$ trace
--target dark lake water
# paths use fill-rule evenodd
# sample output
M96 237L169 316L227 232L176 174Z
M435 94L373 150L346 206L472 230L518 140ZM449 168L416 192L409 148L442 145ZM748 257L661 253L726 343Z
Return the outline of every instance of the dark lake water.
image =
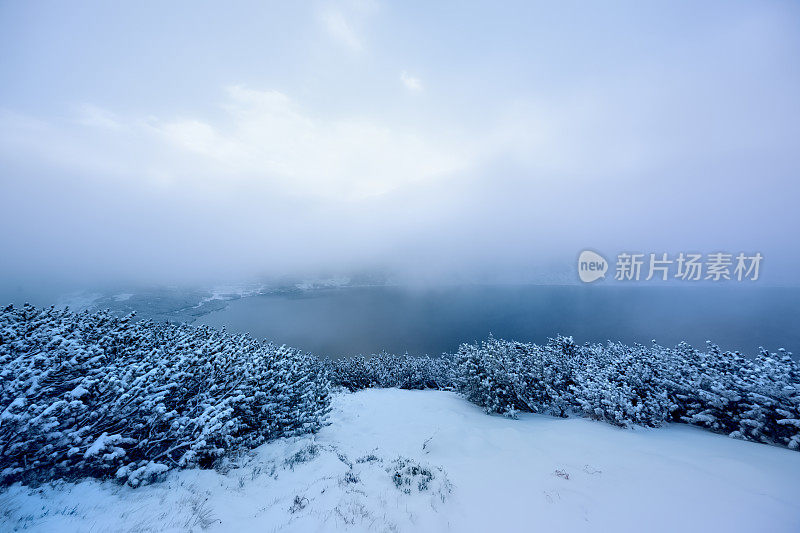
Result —
M782 347L797 354L800 350L800 288L705 287L610 287L560 286L482 287L415 290L392 287L348 288L312 291L286 295L263 295L231 301L226 308L201 317L198 322L267 339L331 357L375 353L383 349L391 352L435 355L456 350L460 343L483 339L490 334L507 339L540 342L558 334L572 335L577 342L615 340L648 344L652 338L665 345L673 345L682 340L701 347L708 338L724 348L754 354L760 345L774 351Z

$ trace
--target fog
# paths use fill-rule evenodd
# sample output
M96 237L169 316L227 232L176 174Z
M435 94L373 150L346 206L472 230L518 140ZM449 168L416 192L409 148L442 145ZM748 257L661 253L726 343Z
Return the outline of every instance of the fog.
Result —
M796 285L800 258L796 209L800 193L800 9L792 2L675 4L668 6L507 3L444 3L421 10L411 5L358 1L338 3L315 2L292 6L242 2L219 4L0 3L0 292L116 284L210 284L268 276L310 276L376 271L408 284L553 282L572 269L579 250L660 252L760 252L765 256L762 283Z

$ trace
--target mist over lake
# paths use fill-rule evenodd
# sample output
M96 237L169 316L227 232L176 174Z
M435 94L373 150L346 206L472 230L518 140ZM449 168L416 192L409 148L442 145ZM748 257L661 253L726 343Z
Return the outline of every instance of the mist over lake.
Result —
M200 317L197 322L283 343L329 357L375 353L381 350L397 353L436 355L457 350L460 343L484 339L490 334L507 339L541 342L558 334L572 335L578 343L613 341L649 344L653 338L663 345L673 345L683 340L701 348L710 339L724 349L737 350L751 357L762 345L773 352L782 347L797 354L800 349L800 321L797 309L800 293L798 288L722 286L692 287L473 286L432 289L412 289L396 287L351 287L254 296L230 301L225 308Z

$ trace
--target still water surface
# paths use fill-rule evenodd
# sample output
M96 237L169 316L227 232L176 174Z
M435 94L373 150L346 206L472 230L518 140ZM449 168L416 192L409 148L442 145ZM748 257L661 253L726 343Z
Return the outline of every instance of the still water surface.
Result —
M391 352L435 355L456 350L459 344L485 338L491 333L502 338L540 342L559 333L573 336L577 342L614 340L648 343L653 339L666 346L683 340L700 347L709 338L725 349L739 350L751 355L762 345L773 351L782 346L796 354L800 351L800 288L693 287L487 286L467 287L419 290L390 287L344 288L252 297L231 301L226 308L201 317L198 322L294 346L317 354L331 356L374 353L384 349Z

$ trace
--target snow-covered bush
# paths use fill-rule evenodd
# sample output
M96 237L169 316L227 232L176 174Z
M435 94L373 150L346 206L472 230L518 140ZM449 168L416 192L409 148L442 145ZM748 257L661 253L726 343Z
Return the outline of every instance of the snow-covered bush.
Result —
M659 426L670 419L672 403L664 387L659 383L660 359L655 359L653 350L640 345L629 346L610 342L605 345L590 345L576 348L576 356L572 361L574 381L570 386L574 408L585 416L625 427L632 424L654 427Z
M800 448L800 365L782 350L775 354L764 350L751 360L736 353L722 352L711 343L704 353L684 343L669 349L655 344L650 347L640 345L628 346L619 343L576 345L570 337L557 337L543 346L527 343L512 342L491 338L479 344L463 344L454 356L454 381L458 390L469 400L483 407L488 412L514 416L517 411L536 412L565 416L571 412L622 426L632 425L659 426L666 422L682 422L700 426L738 438Z
M400 356L390 354L385 351L367 358L360 356L341 358L327 362L328 372L332 383L346 388L351 391L367 388L433 389L452 389L452 365L448 358L414 357L407 354Z
M477 344L463 344L454 356L454 373L456 386L469 400L483 407L488 413L500 413L513 416L516 411L537 412L563 416L569 405L569 386L572 382L570 359L573 355L570 351L571 339L560 337L545 346L500 340L490 337L487 341Z
M327 365L333 383L354 390L377 387L456 389L469 400L487 411L513 417L518 412L536 412L558 416L579 415L621 426L640 425L654 427L670 422L690 423L738 438L787 446L800 450L800 365L782 350L775 354L764 350L753 359L746 358L737 353L723 352L711 343L705 351L699 351L684 343L672 348L617 343L577 345L571 337L560 336L543 345L502 340L492 337L480 343L461 345L456 354L439 358L400 356L383 353L367 358L361 356L330 361Z
M27 305L21 308L7 307L0 312L0 484L89 476L114 477L133 486L154 480L169 469L195 466L210 467L228 451L251 448L277 437L312 432L320 428L329 409L330 384L319 361L290 348L261 343L245 335L231 335L205 327L132 321L132 317L118 318L105 312L76 314L51 308L41 310Z
M754 359L743 358L739 353L721 352L717 346L709 343L707 351L700 352L685 344L681 344L669 352L669 364L664 367L661 382L673 402L673 419L729 434L734 437L761 442L782 444L794 449L800 449L800 365L786 352L771 353L763 349Z

